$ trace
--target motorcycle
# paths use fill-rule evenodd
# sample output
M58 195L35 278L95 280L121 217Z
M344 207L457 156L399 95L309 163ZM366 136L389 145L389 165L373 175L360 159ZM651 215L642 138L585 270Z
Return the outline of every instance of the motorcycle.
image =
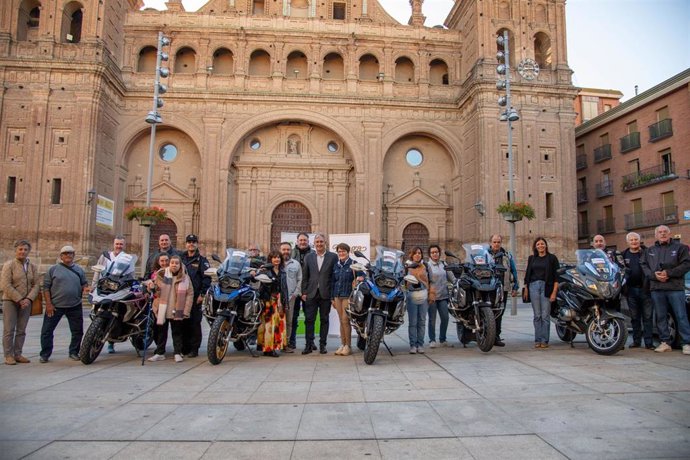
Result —
M93 271L101 273L96 288L89 296L89 302L93 305L90 315L92 321L83 338L80 350L80 358L83 364L90 364L98 357L106 341L120 343L129 339L138 354L148 348L153 340L153 321L148 294L145 288L134 276L137 257L129 254L121 253L105 266L97 265L92 267Z
M211 328L209 333L207 351L208 360L211 364L218 365L224 359L228 346L231 341L238 352L249 348L251 355L256 356L248 345L247 340L257 329L260 323L260 315L262 306L256 282L267 283L273 282L271 278L264 274L253 277L250 265L250 258L245 251L227 248L225 260L221 262L218 256L214 254L212 258L222 264L217 268L210 268L204 273L209 276L217 275L217 279L207 291L202 302L202 310Z
M464 263L446 264L446 270L455 274L456 280L450 290L449 303L449 311L456 321L457 325L458 338L463 346L475 339L479 349L484 352L490 351L494 346L496 334L495 318L503 314L505 306L503 302L503 278L506 268L495 264L486 244L463 244L466 255ZM449 251L445 251L445 256L459 260L459 258Z
M357 272L364 272L365 276L357 283L350 296L346 312L352 326L358 334L357 347L364 352L364 362L370 365L375 362L381 341L393 357L392 352L384 340L384 336L397 330L404 322L404 317L406 310L406 302L404 293L402 289L403 276L402 251L388 248L377 245L375 265L371 265L367 257L359 251L353 252L356 256L367 260L367 264L353 263L351 268ZM408 282L417 282L415 277L408 275Z
M611 262L603 251L591 249L576 250L577 265L565 265L558 270L558 289L556 303L551 308L551 319L556 325L556 332L561 340L572 343L577 334L585 334L588 345L594 352L604 355L612 355L624 348L628 334L624 315L618 312L621 299L621 292L624 282L623 274L617 265Z

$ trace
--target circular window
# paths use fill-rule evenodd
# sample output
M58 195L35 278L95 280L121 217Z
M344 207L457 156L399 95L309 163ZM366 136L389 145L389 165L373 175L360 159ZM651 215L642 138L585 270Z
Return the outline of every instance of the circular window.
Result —
M329 152L334 153L338 151L339 150L339 146L337 142L333 141L330 141L327 145L328 150Z
M176 146L172 144L164 144L159 150L159 156L163 161L167 162L171 162L175 160L178 154L178 150Z
M261 142L257 139L256 138L251 140L249 145L252 150L258 150L261 146Z
M415 167L419 166L422 162L423 161L423 157L422 153L418 150L413 148L413 149L408 150L407 154L406 155L406 160L409 165Z

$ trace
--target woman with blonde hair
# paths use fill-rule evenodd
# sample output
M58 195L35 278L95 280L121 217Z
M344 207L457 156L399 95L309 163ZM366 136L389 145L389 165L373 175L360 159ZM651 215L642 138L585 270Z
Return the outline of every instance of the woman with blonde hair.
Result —
M176 255L170 257L169 266L158 270L155 281L155 287L157 295L153 302L153 311L156 316L158 325L165 324L166 319L170 321L171 328L175 362L182 362L183 335L184 333L183 320L190 317L194 296L193 286L180 257Z

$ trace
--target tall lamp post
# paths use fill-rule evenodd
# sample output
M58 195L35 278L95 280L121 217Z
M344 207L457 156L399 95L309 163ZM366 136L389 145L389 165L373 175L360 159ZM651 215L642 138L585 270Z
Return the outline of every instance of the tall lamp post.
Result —
M151 125L150 145L149 150L146 196L146 202L145 204L147 208L151 206L153 163L155 145L156 127L163 121L158 111L164 104L163 99L159 96L167 91L167 87L159 82L161 78L167 78L169 75L169 69L165 67L161 67L161 63L169 59L168 54L161 49L166 46L170 46L170 39L159 32L158 39L153 98L153 106L152 110L148 112L145 121ZM150 225L144 225L141 273L143 277L146 272L146 263L149 257L150 235Z
M507 108L500 114L499 121L507 122L508 162L509 186L508 199L510 203L515 202L514 189L513 166L512 123L519 120L519 113L511 106L510 79L510 66L509 35L506 29L502 35L497 36L497 42L499 49L496 56L499 63L496 70L499 75L504 76L504 79L499 79L495 85L498 90L505 90L505 95L498 97L498 106ZM516 226L514 221L509 221L510 235L510 250L514 257L516 253ZM517 315L517 299L512 297L511 315Z

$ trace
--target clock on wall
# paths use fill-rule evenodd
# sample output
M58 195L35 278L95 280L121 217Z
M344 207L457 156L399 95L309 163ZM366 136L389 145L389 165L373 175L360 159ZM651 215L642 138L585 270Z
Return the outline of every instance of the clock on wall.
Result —
M529 80L533 80L538 76L539 72L539 66L537 62L532 59L528 58L520 61L517 68L518 72L524 79Z

